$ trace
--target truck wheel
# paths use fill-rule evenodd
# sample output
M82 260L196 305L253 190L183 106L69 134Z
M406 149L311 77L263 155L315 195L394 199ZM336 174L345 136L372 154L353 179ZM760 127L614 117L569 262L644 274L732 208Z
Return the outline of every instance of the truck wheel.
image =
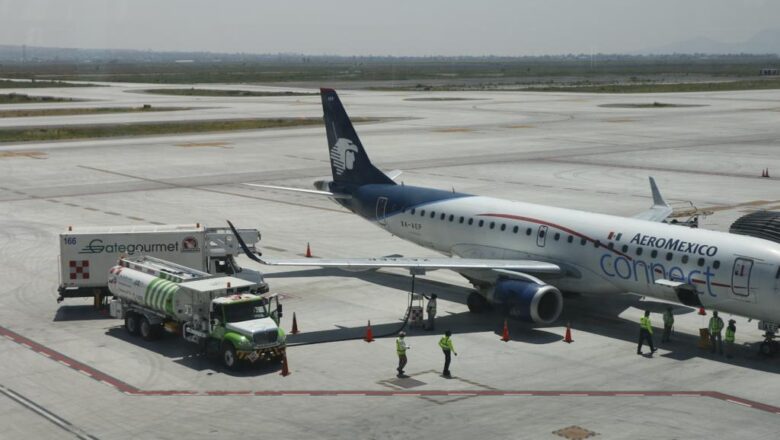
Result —
M227 342L222 345L222 361L225 367L232 370L237 368L238 362L237 355L235 349L231 343Z
M139 318L137 314L133 313L128 313L125 317L125 328L127 332L131 335L138 335L139 331Z
M156 325L151 324L148 318L142 317L140 320L139 331L140 335L144 340L151 341L156 339L160 336L160 332Z

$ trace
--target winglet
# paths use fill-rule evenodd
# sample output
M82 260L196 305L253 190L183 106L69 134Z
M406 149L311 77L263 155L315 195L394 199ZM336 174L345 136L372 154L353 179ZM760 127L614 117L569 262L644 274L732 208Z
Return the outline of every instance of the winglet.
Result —
M659 190L653 177L649 177L649 178L653 200L655 206L669 206L667 202L663 198Z

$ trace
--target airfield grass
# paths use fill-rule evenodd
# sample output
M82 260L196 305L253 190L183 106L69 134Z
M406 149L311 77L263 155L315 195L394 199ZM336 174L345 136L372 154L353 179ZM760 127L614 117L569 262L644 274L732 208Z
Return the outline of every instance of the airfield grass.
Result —
M25 142L101 138L127 136L141 136L231 131L297 127L322 125L324 121L320 118L266 118L256 119L194 121L159 123L117 124L49 127L0 128L0 142ZM353 122L375 122L381 120L377 118L353 118Z
M72 115L106 114L115 113L136 113L187 110L191 109L186 107L155 107L146 105L141 107L109 107L87 108L57 108L35 109L0 110L0 118L19 117L61 116Z
M718 82L649 83L635 84L612 84L533 87L522 89L528 91L557 92L616 93L658 93L726 91L780 89L780 79L759 79L757 80L749 80Z
M165 95L188 96L234 97L273 97L296 96L308 96L319 95L319 93L307 92L277 91L257 91L235 90L203 89L189 88L184 88L180 89L152 89L140 90L144 93Z
M71 102L76 100L68 98L63 98L47 96L30 96L25 94L13 93L8 94L0 94L0 104L32 103L64 102Z
M33 88L49 88L72 87L89 87L98 86L95 84L77 84L60 81L40 81L34 79L30 81L0 80L0 89L5 88L22 88L26 89Z

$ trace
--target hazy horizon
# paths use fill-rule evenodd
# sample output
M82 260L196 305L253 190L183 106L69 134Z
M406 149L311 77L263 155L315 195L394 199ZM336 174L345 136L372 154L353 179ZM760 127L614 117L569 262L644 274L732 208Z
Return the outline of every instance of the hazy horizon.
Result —
M437 0L422 2L401 1L378 4L353 0L338 0L326 3L309 0L292 1L283 4L238 0L217 4L200 0L123 0L108 2L97 0L72 0L65 2L50 0L0 0L0 44L71 48L267 54L278 53L355 56L515 56L593 53L641 53L692 41L712 41L736 47L763 31L777 29L780 15L780 2L765 0L691 0L687 2L626 0L550 0L545 2L497 0L479 4Z

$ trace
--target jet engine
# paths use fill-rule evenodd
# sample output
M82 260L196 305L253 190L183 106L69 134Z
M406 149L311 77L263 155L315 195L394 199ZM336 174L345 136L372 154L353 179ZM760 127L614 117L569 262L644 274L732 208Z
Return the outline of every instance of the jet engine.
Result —
M497 282L494 288L492 302L496 305L506 307L510 317L517 318L524 321L542 324L550 324L556 321L562 312L563 304L563 298L561 293L556 287L546 284L539 284L528 281L505 279Z

